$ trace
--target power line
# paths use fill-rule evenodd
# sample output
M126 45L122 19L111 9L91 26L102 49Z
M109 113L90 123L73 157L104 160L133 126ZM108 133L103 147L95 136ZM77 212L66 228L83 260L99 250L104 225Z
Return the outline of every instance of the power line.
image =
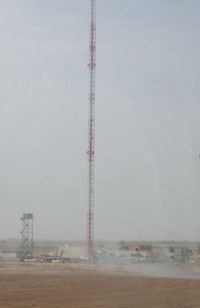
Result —
M156 112L147 106L147 104L140 102L137 101L135 97L128 93L128 91L123 88L119 82L114 79L106 72L101 68L98 65L98 70L102 73L114 84L124 93L136 104L141 108L142 108L147 111L155 118L162 124L178 136L182 138L193 150L196 156L200 151L200 147L199 147L195 144L189 140L175 127L170 124L165 120L160 117Z
M171 64L167 58L164 54L154 42L151 37L146 34L145 32L140 30L140 34L142 34L145 39L149 38L150 40L151 46L156 52L160 57L162 59L163 63L165 63L171 71L177 75L184 83L187 88L191 91L194 96L196 96L196 97L199 102L199 97L197 97L197 93L195 93L191 87L181 73L175 68ZM137 26L133 19L126 11L123 6L123 8L120 8L120 10L127 18L133 25L137 27Z
M138 172L138 171L131 169L124 167L125 166L116 161L105 156L100 154L96 154L96 156L108 162L109 163L114 165L121 169L123 169L123 171L125 171L136 176L138 176L146 180L155 184L155 180L151 177L147 175ZM196 200L195 200L189 195L184 192L180 191L177 189L166 184L162 182L156 182L156 184L166 190L183 197L183 198L188 200L192 202L193 204L200 205L200 201Z
M38 46L35 51L33 56L27 64L25 68L19 75L17 81L19 81L25 76L29 69L34 63L40 54L43 48L43 46L41 46L41 41L40 43L40 47ZM58 27L66 16L70 11L69 7L62 15L54 25L47 35L48 39L51 38L55 31L56 27ZM13 82L11 86L9 87L4 95L0 100L0 105L2 105L6 99L10 96L11 92L13 95L13 84L15 89L16 87L17 89L17 82ZM44 44L44 39L43 42Z

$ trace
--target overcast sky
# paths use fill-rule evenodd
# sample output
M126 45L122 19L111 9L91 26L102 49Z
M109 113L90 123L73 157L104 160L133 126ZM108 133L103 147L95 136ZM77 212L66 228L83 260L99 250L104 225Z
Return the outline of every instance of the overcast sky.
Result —
M113 240L137 240L140 233L143 240L200 240L200 158L200 120L200 64L199 60L200 48L200 4L199 0L97 0L97 65L96 94L96 150L95 215L95 238ZM88 90L89 86L88 73L89 0L0 0L0 188L1 213L0 218L0 238L18 238L21 226L20 217L25 212L33 212L35 219L35 237L41 239L86 239L87 191L87 167Z

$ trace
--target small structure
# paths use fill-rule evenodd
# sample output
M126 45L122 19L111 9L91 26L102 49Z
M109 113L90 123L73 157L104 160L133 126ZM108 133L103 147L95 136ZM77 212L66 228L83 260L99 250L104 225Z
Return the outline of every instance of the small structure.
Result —
M18 261L18 252L16 251L2 250L4 251L0 251L0 261Z
M63 246L65 247L60 247L59 251L60 255L63 260L80 260L84 261L88 260L87 251L86 252L86 247L81 247Z
M28 257L30 260L33 256L33 248L34 244L33 239L33 214L31 213L24 213L21 219L22 223L22 230L21 232L22 236L21 253L22 253L21 258L23 259L27 259Z

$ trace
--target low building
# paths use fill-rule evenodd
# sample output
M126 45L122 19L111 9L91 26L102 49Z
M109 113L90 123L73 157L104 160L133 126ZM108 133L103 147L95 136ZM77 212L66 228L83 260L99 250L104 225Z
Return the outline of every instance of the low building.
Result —
M75 259L86 260L88 259L87 254L86 247L75 247L71 246L67 245L69 246L60 247L59 250L59 255L64 259Z
M0 254L0 260L3 261L16 261L18 258L18 252L14 251L1 251Z

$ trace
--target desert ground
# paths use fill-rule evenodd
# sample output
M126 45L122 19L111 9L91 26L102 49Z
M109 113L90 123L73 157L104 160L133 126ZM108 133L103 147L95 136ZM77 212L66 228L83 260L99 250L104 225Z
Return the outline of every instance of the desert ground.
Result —
M0 264L0 308L16 308L21 307L26 308L30 307L57 308L67 307L74 308L130 308L144 308L185 307L200 307L200 279L194 279L173 278L157 277L146 277L137 273L123 271L121 268L109 270L97 270L94 268L76 266L41 264L11 264Z

